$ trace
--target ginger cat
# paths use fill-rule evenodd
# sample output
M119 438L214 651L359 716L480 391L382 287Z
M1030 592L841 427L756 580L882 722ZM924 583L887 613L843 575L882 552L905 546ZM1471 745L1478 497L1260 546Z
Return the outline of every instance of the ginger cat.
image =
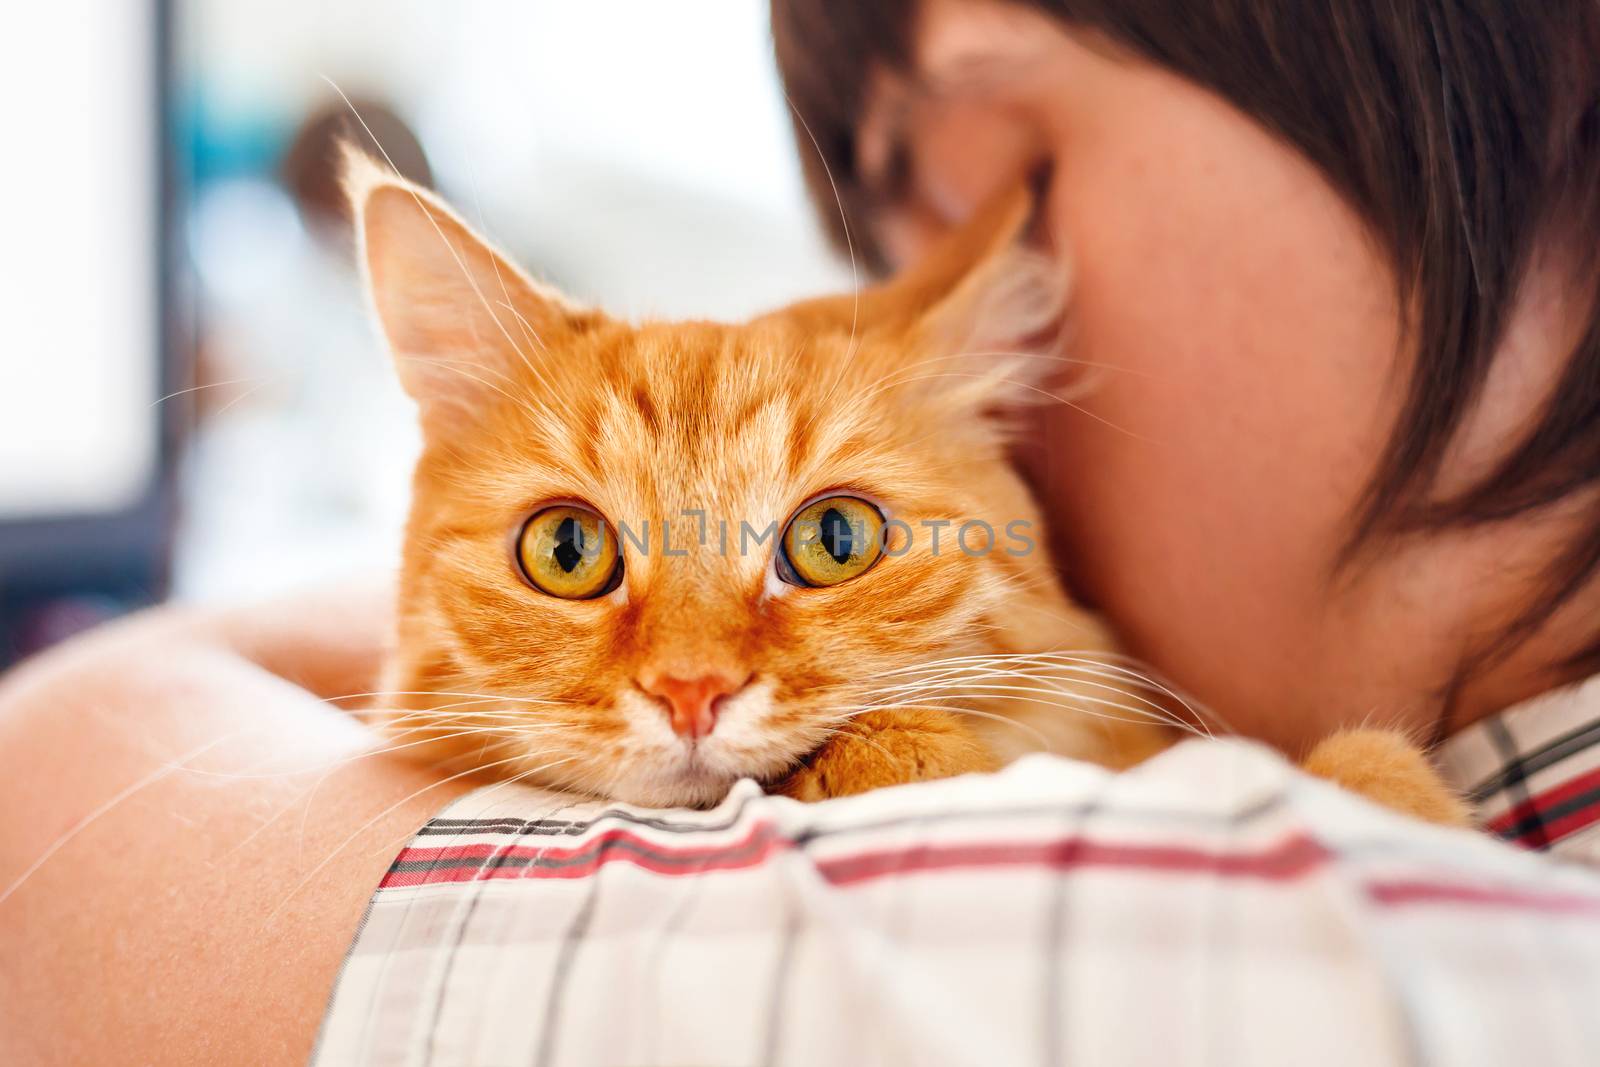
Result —
M1056 328L1068 287L1047 259L1017 249L1032 203L1023 191L997 200L913 271L863 293L801 303L743 324L622 322L574 304L530 278L436 198L352 152L346 180L373 305L405 388L418 403L424 434L404 552L398 649L386 683L401 700L378 717L397 738L445 765L648 805L708 805L747 775L799 799L815 800L908 781L986 770L1042 747L1119 768L1141 761L1183 735L1165 692L1122 664L1106 626L1062 593L1031 496L1008 462L1006 411L1042 391L1052 360L996 354ZM1453 823L1463 812L1413 744L1381 730L1328 738L1305 766L1399 809Z

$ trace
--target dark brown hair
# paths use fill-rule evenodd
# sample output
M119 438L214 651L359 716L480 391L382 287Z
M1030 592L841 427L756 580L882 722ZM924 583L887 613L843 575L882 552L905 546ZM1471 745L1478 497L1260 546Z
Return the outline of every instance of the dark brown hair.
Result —
M1544 591L1485 657L1506 653L1600 574L1600 0L1329 0L1285 5L1281 0L1014 0L1142 57L1222 96L1306 156L1361 215L1394 261L1404 306L1416 308L1415 361L1402 414L1353 523L1352 552L1384 535L1497 522L1571 502L1587 510L1587 521L1546 571ZM917 0L772 0L774 40L813 197L841 240L848 228L857 252L870 264L883 265L867 223L878 205L858 178L855 137L872 69L909 70L916 28ZM1544 410L1492 471L1462 491L1442 499L1433 489L1446 450L1483 387L1533 253L1551 246L1573 259L1577 297L1591 314ZM1600 668L1600 637L1574 656L1568 667Z

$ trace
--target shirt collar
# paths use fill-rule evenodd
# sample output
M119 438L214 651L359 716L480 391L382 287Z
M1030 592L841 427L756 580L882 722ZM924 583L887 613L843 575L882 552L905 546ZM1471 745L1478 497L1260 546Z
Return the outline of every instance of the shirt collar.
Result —
M1480 822L1491 831L1532 848L1549 848L1575 835L1600 839L1600 675L1586 681L1544 694L1473 724L1444 741L1435 756L1447 779L1476 805Z

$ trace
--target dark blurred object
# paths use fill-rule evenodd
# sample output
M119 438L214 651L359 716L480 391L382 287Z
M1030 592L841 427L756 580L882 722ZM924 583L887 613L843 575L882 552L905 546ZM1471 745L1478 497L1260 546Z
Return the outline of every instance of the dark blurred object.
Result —
M133 183L151 215L146 301L150 312L148 329L128 328L126 359L151 360L157 365L149 383L151 393L126 396L135 424L147 418L155 442L153 472L127 503L112 510L38 508L38 514L14 510L0 520L0 667L119 613L160 600L167 590L174 511L174 469L187 409L181 398L160 402L187 384L176 323L175 278L170 225L179 190L167 114L170 92L172 11L169 0L144 0L134 17L149 20L150 34L127 47L150 48L149 60L129 63L124 68L137 83L113 86L103 99L121 106L141 98L150 120L145 127L157 142L146 156L154 173L140 174L143 165L127 160L124 174L108 174L105 180ZM35 42L39 48L79 46L81 42L53 37ZM8 354L7 358L50 358L46 352ZM50 418L83 418L68 410L47 413ZM114 314L116 305L108 298L96 314ZM49 166L51 160L41 159L28 165ZM66 284L62 279L47 279L44 284Z
M386 104L366 97L336 98L309 115L299 127L280 167L281 180L292 195L309 232L343 247L349 222L347 207L340 183L340 145L345 142L358 147L377 159L385 159L404 177L424 187L432 187L432 173L423 148L404 120Z

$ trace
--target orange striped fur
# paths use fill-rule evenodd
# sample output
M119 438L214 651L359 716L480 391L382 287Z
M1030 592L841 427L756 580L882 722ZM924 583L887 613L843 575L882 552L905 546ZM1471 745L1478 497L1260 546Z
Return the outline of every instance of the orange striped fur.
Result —
M1120 666L1107 628L1062 594L1031 497L1007 461L1005 410L1046 382L1051 361L995 352L1048 331L1060 316L1065 280L1014 248L1030 207L1023 192L1000 199L912 273L857 295L805 302L743 324L620 321L574 304L532 280L434 196L352 156L348 183L376 315L425 428L403 558L399 644L387 684L398 696L379 717L400 742L445 765L653 805L711 803L745 775L807 800L994 767L1024 751L1045 748L1121 767L1171 743L1171 704ZM914 532L891 535L889 555L856 579L828 588L800 588L775 580L772 540L740 550L741 522L758 532L831 489L861 494ZM655 539L646 553L625 542L621 585L591 600L557 600L520 579L511 548L522 521L548 502L578 502ZM668 729L666 708L639 681L663 671L691 677L715 672L750 680L722 704L715 731L690 746ZM998 532L989 553L971 556L950 544L957 526L980 519ZM999 545L1000 532L1019 522L1032 542ZM940 552L923 523L946 520ZM706 514L707 545L700 542L691 510ZM662 521L672 523L673 556L660 543Z

